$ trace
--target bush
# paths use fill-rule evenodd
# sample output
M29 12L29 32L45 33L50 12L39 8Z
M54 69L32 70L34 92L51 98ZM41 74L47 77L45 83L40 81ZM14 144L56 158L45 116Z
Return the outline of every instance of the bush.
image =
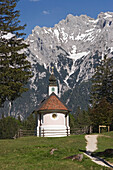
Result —
M17 134L19 126L19 121L12 117L8 117L0 119L0 139L10 139L14 137L15 135L16 134Z

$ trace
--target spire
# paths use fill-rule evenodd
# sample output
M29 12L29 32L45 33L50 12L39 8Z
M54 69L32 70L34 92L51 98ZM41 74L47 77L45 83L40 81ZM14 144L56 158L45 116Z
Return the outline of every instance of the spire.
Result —
M54 75L54 67L52 67L52 70L51 75L49 79L49 86L57 86L57 81Z
M57 80L55 76L54 75L54 67L52 67L51 70L51 74L49 78L49 94L50 96L53 92L57 95L58 95L58 91Z

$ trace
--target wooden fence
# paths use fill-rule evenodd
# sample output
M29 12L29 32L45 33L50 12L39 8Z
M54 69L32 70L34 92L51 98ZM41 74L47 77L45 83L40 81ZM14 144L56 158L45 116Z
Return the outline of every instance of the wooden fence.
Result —
M36 136L37 132L36 130L23 130L21 128L18 132L17 137L21 137L30 136Z
M70 133L74 135L87 134L91 134L92 132L92 126L85 126L87 127L79 128L72 128L70 129Z
M62 135L60 136L66 135L64 136L69 136L70 134L70 128L66 128L66 130L62 129L42 129L41 132L41 136L44 137L49 136L47 137L51 136L49 137L53 136L51 137Z
M82 128L71 128L69 132L69 130L67 127L66 131L67 132L65 132L67 136L71 135L69 134L74 135L85 134L92 133L91 128L89 127L86 127ZM20 129L18 132L17 137L33 136L37 136L37 131L35 130L24 130ZM57 135L55 134L63 134L64 132L62 132L62 129L59 129L59 131L57 130L58 131L54 130L49 130L51 131L43 129L41 132L41 136L44 137L48 134L49 137L49 133L51 137L51 132L56 132L53 134Z

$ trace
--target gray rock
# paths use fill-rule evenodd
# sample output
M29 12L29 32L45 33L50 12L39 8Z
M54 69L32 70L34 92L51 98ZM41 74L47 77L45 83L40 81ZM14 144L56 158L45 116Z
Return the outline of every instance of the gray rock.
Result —
M65 159L72 159L72 161L75 160L82 161L83 157L83 154L76 154L78 155L74 155L64 158Z

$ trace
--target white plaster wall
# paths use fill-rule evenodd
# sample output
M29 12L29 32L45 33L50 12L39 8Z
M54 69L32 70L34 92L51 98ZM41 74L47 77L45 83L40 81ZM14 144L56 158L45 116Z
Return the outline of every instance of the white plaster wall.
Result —
M53 119L55 118L52 118L52 114L54 113L46 113L48 114L44 114L43 117L44 123L42 125L46 126L49 125L59 125L64 126L65 124L65 114L61 113L55 113L57 114L57 118Z
M55 93L57 96L58 94L58 88L59 87L55 86L49 86L49 97L53 91L52 90L53 87L55 88L54 94Z
M61 113L54 113L56 114L57 114L57 118L54 119L52 116L52 114L55 114L53 113L45 113L47 114L43 114L42 113L41 118L43 117L43 124L41 119L41 125L40 127L40 122L39 118L40 116L38 113L37 119L38 123L37 130L37 136L48 137L60 137L67 136L67 129L68 127L68 135L70 135L69 119L69 117L68 115L66 120L65 115L66 114ZM66 125L67 123L67 126Z
M41 125L43 126L40 126L39 130L40 128L39 132L39 136L44 137L62 137L67 136L67 127L65 126L55 125L57 126L52 125L48 126L49 125L45 126ZM68 137L70 134L70 127L68 127Z
M69 113L67 116L67 128L69 125Z

